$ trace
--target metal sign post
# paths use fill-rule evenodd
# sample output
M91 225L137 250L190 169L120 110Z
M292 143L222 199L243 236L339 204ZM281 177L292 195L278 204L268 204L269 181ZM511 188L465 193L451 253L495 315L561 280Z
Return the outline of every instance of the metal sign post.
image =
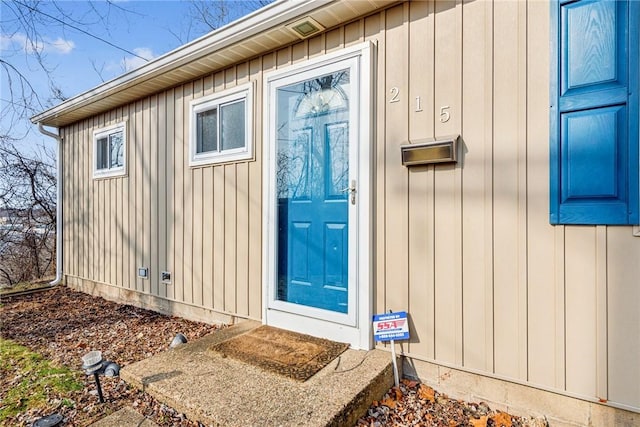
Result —
M378 314L373 316L373 322L374 338L376 342L380 342L389 341L391 345L392 360L393 366L395 385L397 388L399 385L399 378L398 371L395 348L395 340L399 339L404 340L409 339L409 334L407 318L407 313L403 311L394 313L390 311L390 313L384 314Z
M392 357L393 369L395 386L399 388L399 378L395 348L395 342L394 340L390 340L391 349Z

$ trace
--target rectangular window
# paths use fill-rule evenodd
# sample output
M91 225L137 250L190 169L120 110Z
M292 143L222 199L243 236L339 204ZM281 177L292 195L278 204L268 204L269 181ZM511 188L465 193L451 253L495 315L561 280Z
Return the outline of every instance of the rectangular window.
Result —
M204 111L197 114L197 120L196 124L197 130L197 144L196 153L198 154L217 151L218 144L217 141L217 109L214 108L208 111Z
M193 100L190 104L191 118L190 147L190 165L194 166L217 163L252 159L251 121L252 101L252 84L250 83L232 89Z
M639 173L638 101L639 71L638 67L640 2L625 0L616 1L598 0L557 0L551 3L551 57L550 176L550 223L555 224L586 224L617 225L638 224L639 220Z
M98 178L105 177L120 176L125 174L126 132L126 124L123 122L111 126L94 131L93 136L94 160L93 177Z

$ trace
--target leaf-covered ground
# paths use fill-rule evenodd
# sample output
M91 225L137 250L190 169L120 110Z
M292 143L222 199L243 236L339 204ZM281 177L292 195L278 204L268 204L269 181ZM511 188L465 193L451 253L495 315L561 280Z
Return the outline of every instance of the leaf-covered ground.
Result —
M9 380L8 387L0 389L0 421L13 418L17 415L31 408L46 408L49 404L51 394L64 396L75 392L83 388L80 373L54 363L31 351L25 347L0 337L0 376ZM61 405L69 404L71 403L63 398L59 400Z
M51 290L14 297L3 297L0 305L1 337L18 343L39 354L56 366L64 366L75 372L83 386L80 390L45 388L44 404L20 413L7 415L0 421L0 425L15 426L29 426L38 418L55 413L62 415L67 426L85 426L125 406L132 407L161 426L195 427L199 425L148 395L129 386L117 378L100 377L106 403L100 404L97 397L93 377L87 377L81 372L82 356L93 349L102 351L104 359L112 360L124 366L167 350L169 344L177 332L184 333L190 341L214 331L218 327L160 314L127 305L121 305L59 286ZM472 426L476 427L546 425L541 421L524 420L501 412L492 411L485 403L477 404L450 399L425 385L405 379L398 389L393 388L379 401L373 402L366 415L358 421L358 426ZM16 370L3 360L0 369L0 400L16 387Z
M546 427L548 422L543 418L525 418L514 416L505 412L492 410L486 403L479 403L469 402L453 399L424 384L408 379L403 379L397 388L393 387L380 401L374 401L365 416L358 420L357 427L410 426L457 427L461 426L482 427Z
M155 401L152 397L129 386L117 378L100 377L106 403L99 404L93 377L86 377L81 370L82 356L92 350L101 350L104 359L115 361L123 366L167 350L169 344L177 332L183 333L189 341L214 331L217 327L180 318L168 316L126 305L121 305L59 286L51 290L14 297L3 296L0 311L2 338L22 344L57 366L61 365L81 374L79 378L85 384L81 389L62 392L52 389L47 390L46 403L16 415L4 417L0 424L10 426L30 425L40 417L56 413L63 415L67 426L85 426L127 405L132 406L161 425L193 426L197 425L171 409ZM0 377L0 397L16 387L14 376L3 373ZM11 369L2 361L2 368Z

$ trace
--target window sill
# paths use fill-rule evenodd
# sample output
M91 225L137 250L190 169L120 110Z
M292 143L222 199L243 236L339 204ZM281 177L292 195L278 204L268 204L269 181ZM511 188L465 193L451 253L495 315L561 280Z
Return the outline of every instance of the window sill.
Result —
M127 175L125 170L123 169L115 169L117 170L113 170L102 172L98 172L94 171L92 178L95 180L123 177Z
M196 157L190 159L189 166L193 167L197 167L232 163L247 162L253 160L253 154L247 151L243 151L241 152L224 154L196 156Z

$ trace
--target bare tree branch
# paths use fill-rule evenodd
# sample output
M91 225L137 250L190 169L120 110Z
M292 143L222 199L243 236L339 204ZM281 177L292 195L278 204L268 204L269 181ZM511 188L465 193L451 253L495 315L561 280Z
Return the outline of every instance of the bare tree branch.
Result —
M134 52L123 48L95 34L97 28L108 34L110 27L109 21L131 12L112 0L105 3L107 7L98 8L93 2L88 2L82 7L69 7L70 4L62 1L22 0L3 2L2 28L3 32L3 54L0 60L0 77L2 78L3 92L1 112L3 118L0 133L0 144L6 144L23 139L32 131L31 126L17 125L24 122L34 114L67 98L55 78L55 66L48 61L47 50L53 43L43 35L50 33L52 28L58 28L64 35L66 31L78 32L101 41L134 56L139 56ZM30 75L31 72L38 73L40 82L36 83ZM18 68L18 62L27 64ZM41 87L43 80L46 88ZM62 41L71 39L66 37Z
M271 3L274 0L190 0L190 15L195 25L200 27L196 29L204 33L217 29L229 22L232 18L231 14L233 10L233 17L238 17L254 11Z
M1 267L0 284L10 286L17 283L34 279L53 274L53 262L55 258L56 202L56 179L52 153L43 147L31 156L27 156L10 143L0 147L0 253Z

